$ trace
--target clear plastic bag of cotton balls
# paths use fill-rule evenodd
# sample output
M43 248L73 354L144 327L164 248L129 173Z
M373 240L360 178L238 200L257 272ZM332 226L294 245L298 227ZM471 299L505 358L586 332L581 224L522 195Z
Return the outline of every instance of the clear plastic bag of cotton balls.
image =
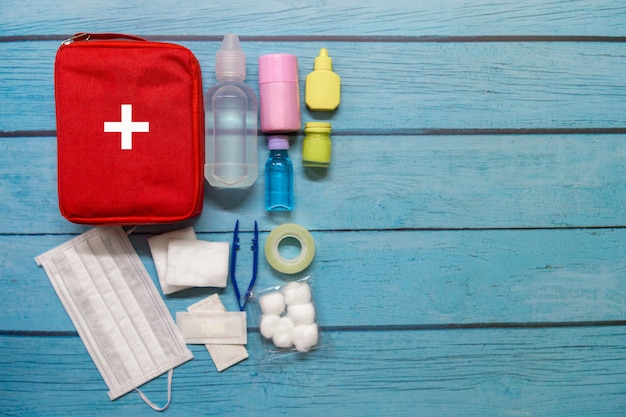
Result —
M288 283L288 284L255 293L254 297L257 301L260 316L259 321L259 330L264 339L273 346L269 351L273 353L296 351L301 352L307 352L319 346L319 328L308 278Z

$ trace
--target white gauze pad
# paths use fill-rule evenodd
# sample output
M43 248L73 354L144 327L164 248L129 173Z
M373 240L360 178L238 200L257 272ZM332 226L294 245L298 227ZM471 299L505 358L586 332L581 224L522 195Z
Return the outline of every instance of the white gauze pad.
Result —
M211 242L200 240L170 239L168 244L166 281L168 285L176 285L198 287L218 287L223 288L227 285L230 244L226 242Z
M148 242L155 265L161 289L164 294L169 294L189 288L189 286L184 286L168 285L166 281L167 267L167 263L168 243L170 239L181 239L196 240L196 235L194 230L191 226L186 228L164 233L148 238Z

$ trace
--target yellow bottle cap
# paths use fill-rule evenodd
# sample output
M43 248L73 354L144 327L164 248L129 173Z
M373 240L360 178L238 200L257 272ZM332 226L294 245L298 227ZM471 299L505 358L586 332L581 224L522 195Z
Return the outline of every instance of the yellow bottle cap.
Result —
M332 58L330 58L328 54L328 50L325 48L321 48L319 54L315 59L314 70L332 70Z
M328 134L332 131L332 127L331 123L325 122L306 122L305 125L305 133L315 132Z

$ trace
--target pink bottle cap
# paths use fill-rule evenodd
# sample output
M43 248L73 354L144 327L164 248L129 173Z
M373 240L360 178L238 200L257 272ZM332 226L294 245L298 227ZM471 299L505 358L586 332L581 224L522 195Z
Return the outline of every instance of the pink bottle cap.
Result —
M258 74L259 84L274 82L298 82L297 57L291 54L270 54L259 57L258 61L259 67Z

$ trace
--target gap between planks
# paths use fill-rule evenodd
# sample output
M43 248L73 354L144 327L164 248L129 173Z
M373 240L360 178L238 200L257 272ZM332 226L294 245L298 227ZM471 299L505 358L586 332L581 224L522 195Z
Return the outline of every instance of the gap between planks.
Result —
M426 324L392 325L367 325L345 326L320 326L322 331L341 332L358 331L356 332L405 331L432 331L455 330L503 329L537 329L560 328L603 327L622 327L626 326L626 320L607 320L603 321L584 321L562 322L520 322L468 323ZM12 330L0 330L0 336L39 337L78 337L77 331L34 331ZM248 331L254 333L259 333L259 327L249 327Z
M464 128L460 129L428 128L390 129L344 130L337 130L332 133L333 136L476 136L483 135L487 136L508 135L593 135L626 134L626 127L618 127L616 128L493 128ZM19 131L0 131L0 138L37 137L56 137L56 130L21 130ZM261 131L257 131L259 136L265 135Z
M622 43L626 42L626 36L593 36L561 35L494 35L472 36L404 36L398 35L386 36L366 35L362 36L344 35L310 35L294 36L240 36L240 40L246 42L354 42L367 43L371 42L382 43L481 43L504 42L563 42ZM198 41L202 42L211 41L219 42L223 41L223 35L136 35L151 41ZM75 34L52 34L50 35L32 35L0 36L0 43L17 42L44 41L63 41L70 38Z

